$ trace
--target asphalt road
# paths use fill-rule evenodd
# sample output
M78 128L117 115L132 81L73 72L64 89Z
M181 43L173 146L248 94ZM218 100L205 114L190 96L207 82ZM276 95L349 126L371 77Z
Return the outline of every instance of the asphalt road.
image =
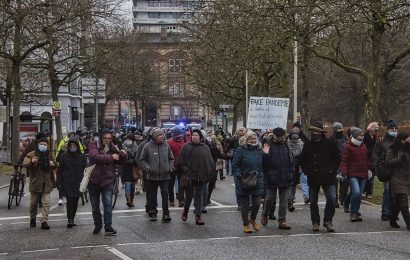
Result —
M257 233L243 234L240 213L236 211L233 182L233 178L229 176L226 180L217 182L212 204L208 209L208 213L203 215L205 226L195 226L192 210L189 214L188 220L185 224L180 220L181 208L171 207L172 222L168 224L157 222L149 222L144 210L145 200L144 195L136 196L136 206L133 210L126 207L122 189L113 217L113 226L118 232L117 237L106 237L103 232L98 235L92 235L93 225L90 203L80 205L76 220L78 226L71 229L66 229L65 206L57 206L58 196L56 190L52 195L52 208L49 222L51 230L41 230L38 223L37 228L29 228L28 205L30 196L25 196L20 206L7 210L7 189L0 189L0 259L172 259L379 259L410 259L410 232L405 230L403 221L398 222L403 226L398 231L388 227L388 223L380 221L380 208L372 205L362 205L361 211L364 221L360 223L349 223L349 215L338 209L334 220L335 233L326 233L321 226L321 232L315 233L311 231L309 206L302 204L302 197L298 190L296 211L288 214L288 222L293 228L289 231L278 230L276 221L271 221ZM323 217L324 198L320 197L321 213Z

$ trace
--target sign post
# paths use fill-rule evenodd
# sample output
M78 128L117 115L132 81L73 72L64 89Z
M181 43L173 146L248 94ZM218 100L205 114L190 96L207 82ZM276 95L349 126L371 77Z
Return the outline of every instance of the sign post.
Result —
M282 98L260 97L250 97L249 102L249 108L247 124L247 129L273 129L277 127L281 128L286 129L287 125L287 121L289 109L290 99L288 98Z
M60 101L54 101L52 111L53 109L53 113L55 117L57 117L61 116L61 106L62 106Z

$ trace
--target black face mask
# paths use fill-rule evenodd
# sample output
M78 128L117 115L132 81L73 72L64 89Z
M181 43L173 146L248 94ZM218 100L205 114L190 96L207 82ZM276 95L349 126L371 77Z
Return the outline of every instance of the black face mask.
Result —
M316 142L320 142L322 139L323 138L322 134L313 134L312 132L311 137L311 141Z
M336 131L335 136L339 138L343 137L343 132L337 132Z

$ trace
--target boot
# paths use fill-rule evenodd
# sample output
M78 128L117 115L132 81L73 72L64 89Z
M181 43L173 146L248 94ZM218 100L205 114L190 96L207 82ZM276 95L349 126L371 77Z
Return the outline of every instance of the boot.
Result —
M243 227L244 233L252 233L252 230L249 225L244 225Z
M196 224L197 225L204 225L205 224L201 219L201 215L200 214L196 214L195 218Z
M260 225L256 223L256 220L254 219L250 219L249 222L252 226L255 231L259 231L260 229Z
M134 207L134 202L133 204L134 197L134 193L131 193L130 196L129 207Z
M131 197L129 193L127 193L125 194L126 200L126 204L129 208L130 206Z
M71 228L75 225L73 225L74 223L73 219L68 219L67 228Z
M187 221L188 214L188 210L184 209L181 216L182 221L185 221L183 222Z

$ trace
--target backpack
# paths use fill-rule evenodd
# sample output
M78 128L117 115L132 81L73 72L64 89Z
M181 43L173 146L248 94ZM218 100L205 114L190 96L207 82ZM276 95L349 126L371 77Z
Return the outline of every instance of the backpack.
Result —
M379 154L377 163L376 168L376 175L380 182L386 182L390 180L392 176L393 172L392 169L385 166L385 161L387 152L385 148L380 144L376 144L376 146L379 146L380 153Z

